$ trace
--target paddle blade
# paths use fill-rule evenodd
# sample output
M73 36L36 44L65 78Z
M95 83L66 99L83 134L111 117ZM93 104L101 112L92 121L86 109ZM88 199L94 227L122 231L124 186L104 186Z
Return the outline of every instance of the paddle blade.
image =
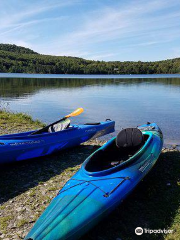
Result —
M83 108L79 108L77 109L73 112L66 116L65 115L66 118L73 117L80 115L84 110Z

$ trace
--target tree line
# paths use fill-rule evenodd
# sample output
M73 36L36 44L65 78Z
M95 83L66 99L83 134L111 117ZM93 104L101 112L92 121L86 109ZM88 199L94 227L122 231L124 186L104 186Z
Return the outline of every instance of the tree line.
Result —
M39 54L30 49L9 44L0 44L0 72L9 73L30 73L53 74L163 74L180 73L180 58L151 62L145 62L137 61L139 62L127 61L123 62L117 61L108 61L110 62L100 61L86 60L82 58L62 56L55 56L45 55Z

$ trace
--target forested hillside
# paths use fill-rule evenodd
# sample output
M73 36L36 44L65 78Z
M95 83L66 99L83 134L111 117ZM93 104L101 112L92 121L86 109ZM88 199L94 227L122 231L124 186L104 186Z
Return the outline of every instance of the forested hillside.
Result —
M45 55L39 54L30 49L14 45L6 44L0 44L0 72L19 73L40 73L63 74L145 74L176 73L180 73L180 58L168 60L152 62L145 62L137 61L139 62L125 61L127 62L111 61L110 62L100 61L86 60L81 58L73 57L59 56L55 56Z
M32 50L31 49L19 46L17 46L14 44L0 44L0 50L11 52L21 53L24 54L22 53L31 54L39 54L37 53Z

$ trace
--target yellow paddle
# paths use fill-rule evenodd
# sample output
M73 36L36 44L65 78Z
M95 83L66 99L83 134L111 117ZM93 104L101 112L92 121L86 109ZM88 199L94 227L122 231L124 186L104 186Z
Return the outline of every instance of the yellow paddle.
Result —
M79 115L85 110L82 108L77 108L77 109L68 115L65 116L65 118L74 117Z
M58 123L70 117L74 117L79 115L85 110L82 108L77 108L76 110L71 113L67 115L61 119L55 122L54 122L47 126L43 128L32 133L31 135L38 134L39 134L48 130L50 126L51 127L53 125Z

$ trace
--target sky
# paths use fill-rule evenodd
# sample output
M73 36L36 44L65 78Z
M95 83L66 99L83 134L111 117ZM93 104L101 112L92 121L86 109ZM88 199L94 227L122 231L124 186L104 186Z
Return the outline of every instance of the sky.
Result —
M81 57L86 59L110 61L114 60L119 61L152 61L180 57L180 0L25 0L0 0L0 43L7 43L27 47L39 53L60 56L72 56Z

